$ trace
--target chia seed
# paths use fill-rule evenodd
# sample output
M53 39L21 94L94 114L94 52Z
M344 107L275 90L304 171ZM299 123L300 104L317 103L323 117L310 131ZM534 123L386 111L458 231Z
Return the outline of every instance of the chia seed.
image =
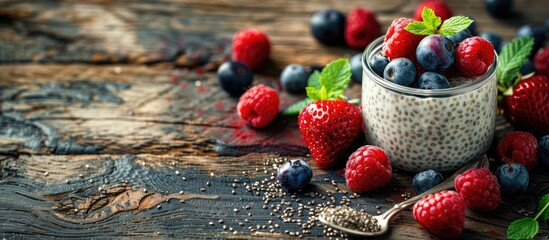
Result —
M372 215L359 211L347 206L339 206L331 208L326 208L320 215L327 221L343 227L360 231L367 232L375 232L380 231L381 227L377 222L377 219L373 218Z

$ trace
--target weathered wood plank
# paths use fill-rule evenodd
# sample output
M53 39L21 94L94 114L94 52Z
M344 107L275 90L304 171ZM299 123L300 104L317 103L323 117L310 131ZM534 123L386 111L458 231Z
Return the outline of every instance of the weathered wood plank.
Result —
M247 27L253 27L267 32L273 44L272 60L266 71L274 73L291 63L298 63L306 65L323 65L337 57L358 51L340 47L329 47L323 46L314 40L309 33L308 21L314 12L328 6L334 7L346 13L355 6L368 7L376 12L383 29L387 29L393 19L404 16L411 17L414 9L419 1L347 1L343 3L326 3L322 1L310 1L304 2L285 0L259 4L255 1L156 1L152 3L137 1L35 1L29 2L12 0L0 2L0 15L2 26L0 30L0 62L76 62L115 63L119 62L142 63L170 62L180 66L203 66L207 69L213 69L230 56L230 44L232 35L235 31ZM479 31L495 31L508 40L514 36L517 28L523 23L531 23L540 25L545 21L549 7L546 1L523 0L515 1L516 17L503 21L489 17L481 4L473 0L464 1L447 1L456 14L469 14L477 20Z
M374 214L378 205L383 210L402 200L401 194L411 191L409 174L396 172L392 182L384 189L366 194L354 199L349 199L351 195L346 189L343 176L336 171L323 172L315 170L312 186L294 195L302 200L297 202L290 195L280 198L272 198L268 204L263 203L265 191L254 189L250 192L246 191L245 184L250 185L257 181L268 181L274 169L268 164L266 173L262 169L267 159L274 159L278 157L265 155L245 158L209 159L220 163L219 167L234 169L250 169L246 175L218 173L218 169L207 169L200 163L169 156L145 155L82 155L78 156L21 156L17 158L8 157L0 161L3 169L0 175L0 222L3 222L1 237L19 236L30 237L36 234L43 236L80 238L126 236L153 237L230 237L235 230L238 238L253 238L260 236L286 238L284 231L303 231L295 222L285 222L278 218L284 211L274 212L272 206L280 205L282 198L289 202L296 210L299 203L312 207L317 207L306 203L316 198L316 203L325 202L316 197L309 196L311 192L333 196L337 203L347 196L352 207L365 209ZM504 239L506 226L512 220L520 216L519 209L534 211L537 205L535 196L549 192L546 169L539 169L534 172L535 179L525 195L515 199L508 199L496 210L488 215L467 211L466 229L462 235L462 239ZM398 239L416 237L428 238L429 234L421 229L412 218L411 210L407 210L393 221L394 228L381 239ZM305 236L316 237L324 236L323 227L315 224ZM304 211L303 216L293 216L305 223L311 215L310 211ZM251 232L248 227L256 228L256 224L267 225L266 229L257 229L256 233ZM270 233L269 220L280 226ZM542 227L540 236L549 235L549 231ZM231 166L229 162L239 162L241 167ZM234 230L223 230L224 224ZM254 165L259 167L259 171L253 170ZM223 224L217 223L220 219L224 220ZM337 186L331 186L332 179Z

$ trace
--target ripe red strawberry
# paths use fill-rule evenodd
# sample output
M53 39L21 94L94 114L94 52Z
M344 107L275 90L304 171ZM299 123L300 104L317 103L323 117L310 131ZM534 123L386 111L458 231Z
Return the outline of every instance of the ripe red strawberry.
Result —
M486 73L492 64L494 60L494 49L491 43L487 40L483 38L479 37L473 37L465 39L461 42L455 50L455 65L460 72L469 77L475 77L480 76Z
M406 26L414 20L406 18L400 18L394 20L391 25L388 29L385 36L384 41L383 52L390 60L401 57L407 58L415 63L416 55L416 49L419 43L426 35L417 35L405 30Z
M348 149L360 133L362 122L360 112L357 107L345 101L339 100L318 100L313 102L303 109L299 115L298 120L299 128L304 138L304 140L311 153L318 167L322 169L327 169L335 165L336 161L342 157L341 155Z
M247 124L255 128L262 128L272 121L278 113L279 109L279 99L277 91L269 87L260 84L253 87L248 90L241 96L237 105L237 112L239 117L247 122Z
M366 145L359 148L350 156L347 162L345 170L345 177L347 186L354 192L359 193L377 189L383 187L391 180L392 174L392 169L389 158L387 156L384 150L375 146Z
M504 97L504 111L506 119L514 126L519 129L524 129L540 135L545 135L549 134L549 78L541 75L537 75L521 81L512 89L512 95Z
M233 60L241 62L246 64L254 71L258 70L265 64L269 57L270 53L271 45L268 38L266 34L258 30L254 29L246 29L238 32L234 35L232 46L232 54Z
M454 182L455 188L463 197L468 208L478 211L485 212L496 209L500 202L500 187L495 176L486 168L481 168L479 169L472 169L460 174L456 177Z
M545 47L545 48L540 49L535 56L534 61L535 68L538 74L544 75L548 77L549 77L549 47Z
M512 162L515 163L519 163L523 165L530 171L537 165L538 161L538 144L537 140L531 133L525 132L516 131L507 134L497 145L497 153L499 158L504 162L508 163Z
M380 35L381 30L381 26L373 12L367 9L358 7L350 11L347 17L345 27L345 40L348 46L352 48L364 48L371 42Z
M438 237L443 238L458 238L464 228L465 220L465 202L462 196L454 191L446 190L441 192L429 195L418 201L413 208L413 216L420 225L427 230Z
M418 4L414 12L414 19L419 21L423 20L421 15L423 10L425 7L433 9L436 15L440 17L442 21L443 21L453 16L452 10L451 9L449 5L442 0L426 0Z

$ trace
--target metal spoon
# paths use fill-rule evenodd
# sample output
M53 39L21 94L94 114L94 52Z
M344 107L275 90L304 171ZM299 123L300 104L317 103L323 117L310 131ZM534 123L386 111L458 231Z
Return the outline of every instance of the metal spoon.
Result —
M412 205L419 200L428 195L434 193L444 190L449 189L454 187L454 180L457 175L471 169L476 168L488 167L489 163L488 158L484 155L480 159L469 164L463 167L457 171L443 182L427 191L414 197L395 205L384 213L380 215L372 216L377 221L380 226L380 230L375 232L366 232L348 228L340 226L328 221L320 214L318 218L321 222L328 226L345 232L351 235L363 237L372 237L381 235L387 232L389 226L389 222L394 216Z

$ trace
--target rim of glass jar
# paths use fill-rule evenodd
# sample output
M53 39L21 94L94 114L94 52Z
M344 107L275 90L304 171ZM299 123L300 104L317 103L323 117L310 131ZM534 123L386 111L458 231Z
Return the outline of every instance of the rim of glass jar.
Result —
M496 68L498 60L498 55L494 50L494 62L490 67L486 73L478 78L479 80L475 81L455 87L444 89L421 89L403 86L384 79L376 74L370 66L370 64L365 62L366 59L370 59L372 55L379 52L383 45L382 42L385 36L381 36L376 39L367 46L362 55L362 63L363 71L377 84L385 88L399 93L421 97L445 97L463 94L470 92L482 86L496 74Z

